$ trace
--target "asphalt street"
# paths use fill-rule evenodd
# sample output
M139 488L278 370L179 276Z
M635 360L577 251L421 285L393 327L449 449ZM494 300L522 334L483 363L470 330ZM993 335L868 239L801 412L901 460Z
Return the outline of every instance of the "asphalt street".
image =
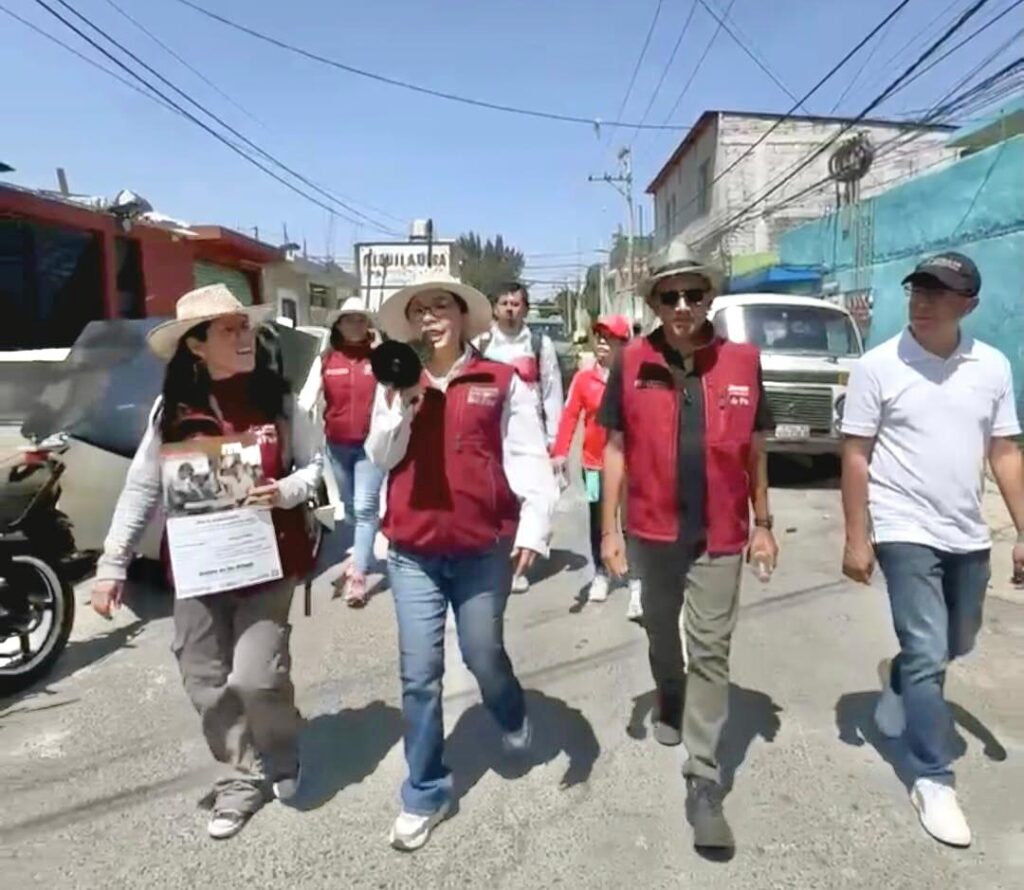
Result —
M239 836L225 843L209 840L199 803L215 773L170 653L169 597L141 587L112 624L80 607L74 638L48 684L0 705L0 869L3 887L96 888L547 888L696 887L711 888L1007 888L1024 886L1024 605L997 570L977 652L951 670L947 690L954 703L965 752L957 765L961 798L977 838L969 851L943 848L923 834L907 796L901 744L885 742L870 722L878 687L876 666L894 647L883 590L857 587L839 578L841 518L835 487L826 485L773 491L783 563L766 586L746 572L740 621L733 648L732 708L722 752L738 849L730 863L706 861L693 851L683 812L682 751L658 747L647 728L653 698L643 632L625 620L626 594L620 587L604 605L581 604L580 592L590 578L582 506L574 494L562 505L553 555L530 592L509 602L506 637L536 724L535 747L526 763L507 762L450 635L445 695L449 761L455 774L459 810L416 855L396 853L385 842L403 776L395 624L386 590L357 612L332 599L328 574L316 584L312 618L302 617L301 596L295 597L292 648L299 704L308 722L302 745L308 781L296 808L268 804Z

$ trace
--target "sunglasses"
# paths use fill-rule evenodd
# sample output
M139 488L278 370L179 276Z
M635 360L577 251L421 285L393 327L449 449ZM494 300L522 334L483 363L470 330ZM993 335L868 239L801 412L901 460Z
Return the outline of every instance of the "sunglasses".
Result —
M687 305L692 306L700 304L704 299L707 293L706 289L694 288L693 289L677 290L670 290L659 292L657 296L658 302L665 307L676 307L681 299L685 301Z

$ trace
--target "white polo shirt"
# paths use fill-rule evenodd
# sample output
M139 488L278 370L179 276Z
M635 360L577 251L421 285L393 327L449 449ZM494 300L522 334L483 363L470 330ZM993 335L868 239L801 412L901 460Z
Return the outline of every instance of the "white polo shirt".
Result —
M876 439L869 472L869 506L875 542L914 542L957 554L990 548L990 532L981 512L984 473L991 437L1012 437L1021 433L1015 406L1011 368L1008 359L997 350L964 334L958 349L947 360L926 351L908 330L868 352L858 361L851 372L842 425L845 434Z

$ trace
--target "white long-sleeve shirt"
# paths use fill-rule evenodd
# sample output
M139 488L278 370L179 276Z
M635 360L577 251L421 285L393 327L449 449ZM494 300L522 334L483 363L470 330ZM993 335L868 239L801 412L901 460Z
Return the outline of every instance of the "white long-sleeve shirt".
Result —
M508 395L503 405L501 423L504 471L511 488L521 503L520 518L514 546L547 555L553 513L559 494L540 420L536 392L514 374ZM369 459L382 470L389 471L400 463L408 448L415 407L406 405L396 396L389 405L386 388L378 386L372 411L370 429L364 446ZM469 346L445 377L435 377L427 373L431 385L443 392L473 354Z
M539 373L538 396L544 408L544 429L547 445L552 446L556 437L563 405L563 393L562 378L555 349L550 337L541 336L541 345L539 359ZM533 358L532 331L525 323L517 334L509 336L495 323L487 335L484 354L488 359L505 363L512 363L519 358Z

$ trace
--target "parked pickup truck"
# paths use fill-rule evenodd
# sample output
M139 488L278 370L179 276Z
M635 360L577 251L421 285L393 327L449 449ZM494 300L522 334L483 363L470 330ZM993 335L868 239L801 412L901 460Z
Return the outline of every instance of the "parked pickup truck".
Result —
M751 343L761 348L763 378L767 397L776 427L768 440L769 451L808 454L829 454L839 452L841 439L839 431L850 367L864 351L858 327L846 310L821 298L754 293L717 297L711 306L711 318L717 333L733 341Z

